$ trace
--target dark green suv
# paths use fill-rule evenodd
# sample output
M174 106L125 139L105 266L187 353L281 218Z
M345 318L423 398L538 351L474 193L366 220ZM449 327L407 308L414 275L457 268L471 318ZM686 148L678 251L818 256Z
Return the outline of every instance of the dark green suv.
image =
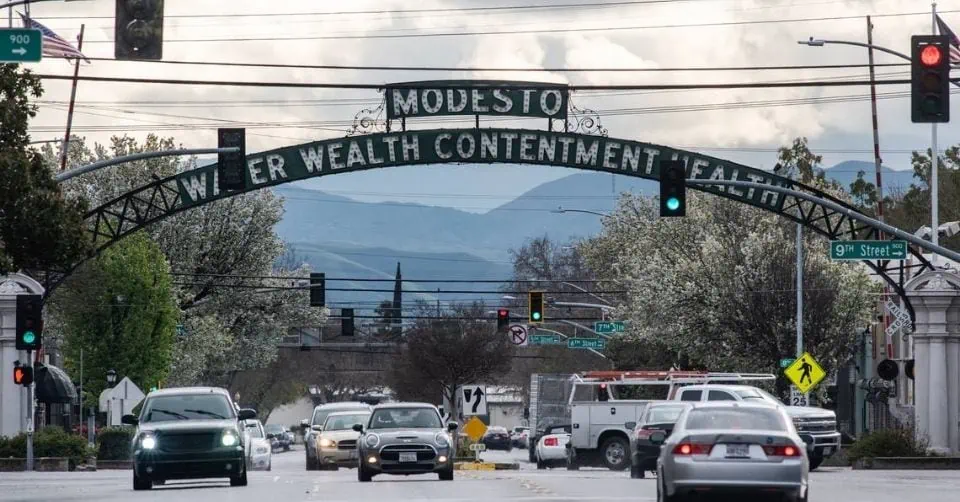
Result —
M162 483L167 480L214 478L229 478L232 486L247 486L243 429L238 422L256 418L256 411L249 409L238 409L231 400L228 392L222 388L195 387L162 389L149 393L142 404L139 416L125 415L122 423L138 426L132 442L133 460L133 490L148 490L156 483Z

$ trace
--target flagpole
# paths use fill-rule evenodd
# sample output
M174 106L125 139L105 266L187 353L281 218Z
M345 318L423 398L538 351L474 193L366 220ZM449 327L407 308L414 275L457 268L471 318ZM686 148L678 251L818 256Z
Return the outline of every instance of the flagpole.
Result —
M66 165L67 161L73 114L77 89L79 68L81 62L81 58L79 55L76 59L74 75L72 83L71 94L68 108L68 112L65 135L63 139L60 163L61 171L66 170ZM82 49L85 24L81 24L81 28L78 37L78 44L77 48L78 54Z
M938 174L939 164L938 141L938 130L937 123L933 122L931 129L931 174L930 179L931 201L931 243L936 246L938 242L939 217L938 212ZM936 2L932 2L932 33L937 34L937 25ZM932 263L936 268L937 264L937 255L934 253L931 258Z

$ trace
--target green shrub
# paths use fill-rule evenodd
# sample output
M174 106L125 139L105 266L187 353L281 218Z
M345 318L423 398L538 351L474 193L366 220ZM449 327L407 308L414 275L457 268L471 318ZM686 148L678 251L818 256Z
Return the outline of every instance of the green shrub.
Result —
M895 428L872 431L858 440L846 451L847 458L852 462L865 458L890 457L926 457L927 442L923 440L917 440L914 430L910 428Z
M62 428L51 426L38 430L34 436L34 457L65 457L69 459L69 467L72 471L79 463L83 462L88 451L87 440L81 436L65 432ZM4 437L0 439L0 458L26 458L26 432L10 438Z
M131 459L131 444L135 429L132 427L122 427L108 427L100 430L98 435L97 446L97 456L98 460L127 460Z
M476 453L470 449L470 446L477 443L466 437L460 437L457 445L457 449L456 453L455 458L474 458L476 455Z

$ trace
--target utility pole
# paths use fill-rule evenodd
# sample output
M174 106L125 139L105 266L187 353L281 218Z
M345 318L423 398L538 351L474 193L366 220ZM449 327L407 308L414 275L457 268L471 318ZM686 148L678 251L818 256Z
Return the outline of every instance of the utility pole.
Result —
M931 125L931 162L932 166L930 179L931 201L931 241L934 246L938 246L938 230L939 226L938 203L938 171L939 167L938 148L938 124L934 121ZM931 19L932 27L932 34L936 34L937 30L936 13L936 2L932 2L932 15ZM933 253L931 261L936 268L938 255Z
M27 387L27 407L26 411L27 415L27 430L26 453L26 471L34 471L34 446L33 442L34 430L34 405L33 407L35 378ZM35 371L32 351L27 351L27 364L31 369L31 371L35 376L34 369Z

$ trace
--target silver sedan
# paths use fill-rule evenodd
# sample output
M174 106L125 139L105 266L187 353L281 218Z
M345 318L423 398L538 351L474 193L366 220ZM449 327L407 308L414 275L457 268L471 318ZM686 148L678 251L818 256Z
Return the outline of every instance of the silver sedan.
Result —
M778 495L789 501L807 502L809 463L805 444L797 433L790 418L782 408L772 405L735 402L709 402L692 406L680 416L670 437L665 440L663 433L655 433L651 441L664 443L657 461L658 480L657 493L659 502L682 502L695 494Z

